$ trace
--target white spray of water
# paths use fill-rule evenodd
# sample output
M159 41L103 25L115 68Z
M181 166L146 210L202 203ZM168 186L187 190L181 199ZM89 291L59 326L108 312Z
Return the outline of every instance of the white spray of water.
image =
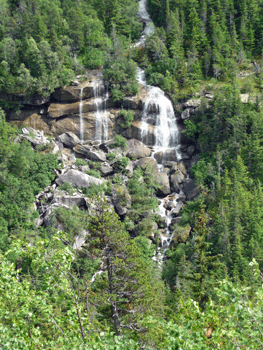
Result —
M108 90L107 88L105 92L105 88L103 82L102 77L97 78L99 79L94 80L93 84L94 102L95 106L96 104L96 115L95 136L95 140L101 143L108 140L108 120L106 108L107 106L107 100L109 97Z
M79 107L80 123L80 140L82 144L84 141L84 133L83 116L83 88L81 88L80 93L80 100Z

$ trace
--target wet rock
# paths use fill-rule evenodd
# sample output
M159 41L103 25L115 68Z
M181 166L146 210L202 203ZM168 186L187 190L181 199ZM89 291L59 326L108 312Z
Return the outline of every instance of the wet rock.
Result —
M148 157L151 155L151 149L147 147L140 141L136 139L132 139L127 141L127 148L125 153L126 153L125 155L130 158L134 158L136 159Z
M58 141L71 148L73 148L78 144L80 143L80 139L73 133L71 132L67 132L60 135L57 138Z
M124 136L128 138L130 138L137 139L141 141L142 139L141 129L142 131L142 125L141 121L137 120L136 120L132 122L131 127L124 132L123 135ZM153 125L148 125L147 127L147 131L146 135L143 136L143 143L149 146L153 146L155 143L155 129Z
M177 157L175 149L168 149L167 151L166 149L163 155L163 161L177 161Z
M70 169L70 170L60 176L56 179L56 184L61 185L65 183L65 182L69 182L73 187L83 188L88 187L92 184L94 184L99 185L103 183L103 181L83 173L77 170Z
M163 151L157 151L159 152L155 152L154 155L153 155L156 160L158 164L162 164L163 156Z
M79 144L74 147L74 151L79 154L84 156L91 160L106 162L106 156L104 152L99 149L93 149L92 147L85 145L81 145Z
M180 201L178 202L177 202L176 206L173 208L171 212L172 216L177 216L180 212L184 205L185 204L181 201Z

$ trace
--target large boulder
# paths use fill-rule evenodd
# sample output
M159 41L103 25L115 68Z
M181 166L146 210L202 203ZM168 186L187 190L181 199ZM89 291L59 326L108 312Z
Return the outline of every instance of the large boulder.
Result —
M102 185L103 181L99 179L83 173L77 170L70 169L70 170L63 174L57 178L56 182L58 185L62 185L67 182L71 184L73 187L82 188L88 187L92 185L93 184L98 185Z
M81 145L79 144L75 146L74 149L75 152L84 156L91 160L104 162L106 161L106 157L105 153L101 150L100 149L96 149L86 145Z
M165 196L171 193L169 179L168 175L165 173L155 173L154 176L156 181L160 188L158 189L157 194L161 196Z
M103 175L107 176L108 175L112 174L114 171L113 167L108 163L107 162L103 162L101 165L100 169Z
M74 148L76 145L80 143L80 139L73 133L71 132L67 132L60 135L57 138L58 142L59 140L64 145L70 147L70 148Z
M178 192L178 194L180 190L180 186L179 185L184 181L185 177L183 173L179 170L178 170L170 176L171 186L172 191Z
M111 191L112 195L112 198L116 212L121 216L126 214L128 210L128 209L131 205L131 197L125 185L116 185L114 186L113 186Z
M134 159L149 157L151 154L151 149L147 147L140 141L136 139L132 139L127 141L127 148L125 153L126 153L125 155L130 158L136 158Z
M142 169L143 170L147 170L145 169L151 168L153 173L156 174L158 173L158 168L156 160L152 158L141 158L134 163L136 169L139 165Z

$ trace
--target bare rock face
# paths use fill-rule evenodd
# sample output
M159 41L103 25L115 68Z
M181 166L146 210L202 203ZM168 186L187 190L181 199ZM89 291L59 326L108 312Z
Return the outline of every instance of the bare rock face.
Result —
M141 170L146 170L147 168L151 168L153 173L156 174L158 173L157 177L161 174L159 173L158 172L158 168L156 160L152 158L141 158L135 162L135 167L137 168L139 166L143 169ZM166 174L165 174L166 176L168 175Z
M71 148L75 147L76 145L80 143L80 142L79 138L73 133L71 132L67 132L60 135L56 139L65 145Z
M77 170L70 169L69 171L62 175L57 178L56 182L59 186L67 182L71 184L73 187L82 188L88 187L92 184L94 184L99 185L103 183L103 181L94 177L91 176L83 173Z
M75 146L74 149L75 152L84 156L91 160L106 162L106 156L104 152L100 150L86 145L81 145L79 144Z
M169 180L169 178L167 174L165 173L158 173L154 174L155 179L157 183L160 187L160 188L157 192L157 194L161 196L165 196L171 193L170 185Z
M48 109L48 116L51 118L58 118L71 115L74 114L79 114L80 112L80 102L78 101L79 102L69 103L51 103ZM89 99L87 100L83 100L82 105L82 113L94 112L97 111L97 104L96 104L94 99ZM110 99L107 100L106 108L110 108L114 107L114 102Z
M81 85L69 86L58 89L52 94L52 99L58 102L75 102L80 100L81 88L84 84ZM91 98L93 95L93 88L91 83L87 84L86 82L84 88L83 86L82 94L82 98L85 99Z
M130 158L134 158L136 159L148 157L151 155L151 149L147 147L140 141L136 139L132 139L127 141L127 146L126 153L125 155Z
M64 118L54 119L50 120L51 128L51 132L58 135L62 134L66 132L71 132L80 137L80 120L79 115L75 114L77 115L72 115ZM87 113L83 113L84 135L84 140L95 140L96 120L96 114L92 112ZM115 134L114 125L115 127L115 122L117 111L113 110L109 110L111 111L107 111L108 123L108 138L111 139Z

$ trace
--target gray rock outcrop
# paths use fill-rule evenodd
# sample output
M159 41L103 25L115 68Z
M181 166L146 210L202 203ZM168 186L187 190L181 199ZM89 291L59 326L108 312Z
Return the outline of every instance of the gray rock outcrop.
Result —
M103 181L99 179L83 173L77 170L70 169L70 170L63 174L57 178L56 182L59 186L67 182L71 184L73 187L82 188L88 187L93 184L100 185L104 182Z

